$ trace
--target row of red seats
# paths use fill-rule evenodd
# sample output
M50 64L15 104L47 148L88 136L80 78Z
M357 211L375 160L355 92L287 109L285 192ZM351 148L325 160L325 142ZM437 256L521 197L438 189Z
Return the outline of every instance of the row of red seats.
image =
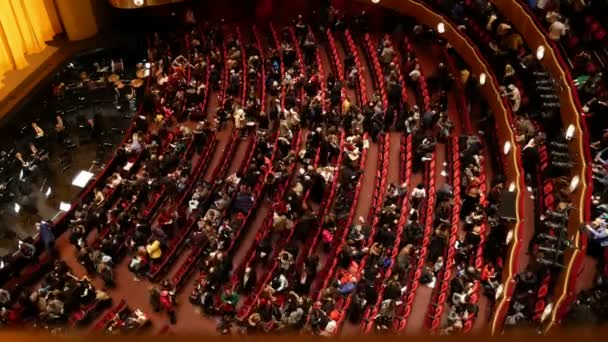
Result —
M196 263L202 255L206 245L195 245L186 259L178 268L177 272L171 278L170 282L174 287L176 292L180 290L185 283ZM254 193L254 202L250 211L239 227L237 228L235 236L228 248L228 254L232 249L237 242L245 227L249 225L252 215L259 204L259 193ZM250 141L246 155L240 168L240 172L244 172L248 166L254 154L257 141L257 135L251 135Z
M234 291L239 282L239 277L254 260L256 253L256 249L260 242L269 234L272 221L272 211L270 211L262 226L256 235L254 242L247 251L243 260L234 271L230 282L230 286ZM279 136L278 131L274 140L273 150L271 156L267 162L268 166L265 173L259 179L258 185L253 192L261 191L265 184L265 179L272 171L272 167L276 156ZM288 185L279 184L278 189L275 193L274 200L276 202L283 198L283 194ZM256 27L254 27L254 33L260 54L261 59L264 60L264 56L260 37ZM271 32L277 51L280 51L280 43L274 27L271 24ZM282 53L279 54L281 76L283 79L285 70L283 64ZM292 150L297 150L299 145L300 136L301 132L297 132L296 143L292 145ZM281 99L285 99L285 87L281 87ZM263 85L262 91L265 95L265 77L263 77L262 83ZM287 184L291 178L291 172L286 182ZM266 101L262 100L263 106ZM262 69L264 74L264 69Z
M273 252L269 259L272 264L270 267L265 267L261 276L260 275L256 286L257 292L247 298L238 313L237 317L241 320L246 319L257 304L260 296L265 289L267 284L271 281L275 271L279 265L278 255L288 245L296 229L292 228L286 235L282 235L273 247ZM290 174L283 187L279 192L283 193L288 189L295 174L297 163L293 163L290 167L289 175ZM270 235L272 227L272 218L273 212L271 209L268 216L269 221L268 232ZM291 147L296 150L302 137L302 129L298 133L297 145ZM280 207L285 205L284 198L282 203L275 203ZM302 203L306 203L306 199L304 196ZM298 223L296 219L294 226Z
M168 244L168 251L163 254L159 263L151 263L148 277L153 280L157 280L168 271L168 267L179 255L183 249L188 238L196 228L197 223L195 218L190 218L185 229L180 230ZM229 140L227 148L225 148L220 162L212 172L212 179L218 179L218 177L223 177L235 152L238 140L238 132L234 131ZM185 204L198 180L203 173L203 161L207 165L207 161L200 160L193 178L190 182L187 190L178 202L173 205L171 210L183 210L187 205ZM226 93L228 81L228 69L226 64L224 64L224 78L222 82L222 97L219 102L224 106L226 99ZM226 58L226 45L224 41L222 44L222 50ZM217 184L213 184L214 191Z
M461 170L459 140L458 135L453 135L448 146L448 156L452 156L450 165L452 172L451 176L453 192L453 204L451 216L451 224L448 244L444 251L444 265L442 270L437 274L437 280L428 309L427 314L426 327L433 332L437 330L441 324L441 319L447 297L449 293L449 287L453 274L455 266L455 246L460 228L461 188Z
M364 71L359 55L358 56L356 45L349 30L347 28L344 33L347 45L350 51L354 58L355 64L357 69L358 81L358 89L360 100L360 105L366 105L368 102L368 93L366 87L365 79L363 71Z
M304 60L299 43L298 42L293 25L288 28L289 35L291 39L292 44L296 53L297 60L299 61L301 67L300 76L305 75L305 65ZM304 102L305 92L304 87L301 87L300 92L300 103L303 104Z
M340 81L344 81L345 78L344 73L344 68L338 52L332 31L330 29L326 29L326 34L329 44L332 59L331 57L330 61L334 69L336 71L337 77Z
M362 179L360 178L355 189L354 199L345 225L341 227L340 231L335 234L336 237L342 235L339 240L335 238L331 249L332 251L325 266L317 276L317 280L313 283L312 290L312 294L321 289L327 288L332 279L338 262L337 255L344 245L350 229L350 227L354 220L355 213L362 184ZM344 33L348 49L355 59L355 63L358 73L358 80L357 87L359 94L359 102L362 106L367 103L367 93L365 79L362 72L363 71L353 38L347 29ZM329 29L327 32L328 38L332 47L332 54L336 60L336 65L338 65L340 59L332 33ZM367 154L367 149L363 149L359 168L363 169L365 165L365 161ZM368 140L367 132L363 139ZM324 280L320 287L318 281ZM371 208L374 208L373 202ZM320 296L320 290L317 295Z
M317 245L320 239L325 217L331 208L339 181L339 173L341 168L344 155L342 152L344 148L346 135L343 130L340 135L339 156L334 160L329 160L329 164L333 164L334 168L333 181L329 186L329 191L326 189L317 214L319 222L317 230L312 234L311 233L301 249L303 251L299 253L295 265L296 274L302 274L302 270L306 259L311 257L317 252ZM324 69L320 51L312 28L309 25L308 29L309 33L313 38L316 46L315 53L315 58L320 84L320 89L319 94L321 98L322 110L327 112L327 105L325 101L326 86ZM320 151L317 151L317 158L314 163L316 170L321 155ZM294 39L295 42L295 34Z
M123 299L114 307L105 314L93 327L93 332L100 333L104 331L116 316L120 314L123 310L127 309L127 302Z
M542 177L546 173L549 166L549 155L546 144L539 145L540 164L538 166L538 182L539 188L537 192L538 202L537 208L537 213L541 215L548 210L555 210L554 186L551 177ZM543 277L536 293L536 301L534 305L534 310L533 321L540 322L546 306L547 298L549 294L549 288L551 281L551 272L546 272ZM556 232L552 229L549 230L549 235L555 236ZM536 124L537 129L542 129L541 125L537 123Z
M407 288L401 299L402 304L397 307L393 324L393 331L402 332L406 329L409 317L413 308L413 303L417 289L420 285L419 282L425 261L432 232L432 228L435 199L435 179L436 157L435 153L433 153L429 162L425 164L424 180L425 184L425 188L429 190L426 199L422 204L421 210L420 221L425 224L424 235L420 248L416 256L411 258L409 276L407 283ZM415 262L415 269L412 273L412 271Z
M485 244L489 227L486 216L483 223L482 223L479 235L480 235L480 241L475 253L473 261L475 268L479 271L483 269L489 261L484 260L484 252ZM487 207L488 205L487 195L488 191L487 186L487 180L485 163L481 163L479 168L480 172L480 176L479 179L481 183L480 188L480 202L483 207ZM479 278L474 282L473 291L470 298L470 302L475 305L479 302L480 292L482 287ZM466 333L470 332L477 316L474 311L473 313L469 313L468 319L464 322L462 331ZM498 269L499 265L493 265Z
M311 287L311 293L316 301L321 298L321 290L327 288L333 279L333 275L335 270L338 265L338 255L345 243L351 226L355 218L356 211L362 186L363 177L360 176L354 191L353 198L348 217L345 221L340 222L338 229L334 235L335 236L331 247L331 251L327 258L325 265L322 270L318 273L316 278ZM362 151L359 165L361 170L364 168L367 158L368 149L364 148ZM365 132L363 139L367 141L369 136ZM307 315L306 322L307 326L309 323L310 315Z
M423 98L424 109L427 111L431 110L430 104L431 100L426 79L421 69L421 74L418 80L419 89ZM415 54L412 44L409 41L407 35L404 39L404 44L407 51L410 55L414 56Z
M336 168L334 175L334 179L328 190L327 185L320 204L317 216L319 219L319 227L315 233L309 234L309 237L300 249L301 251L296 258L294 275L301 274L302 268L306 259L314 254L318 242L321 235L323 224L323 217L325 217L325 212L330 208L338 181L338 176L342 161L343 154L341 152L338 157L334 160ZM318 47L315 50L315 60L321 87L319 91L321 98L321 104L324 111L326 107L325 100L326 83L324 71L320 53ZM295 31L292 26L290 29L291 37L295 47L300 65L305 65L304 60L299 43L296 38ZM313 165L315 171L319 166L319 161L321 157L321 146L319 145ZM340 152L344 148L345 132L340 133ZM304 103L304 87L302 87L302 103ZM314 37L312 29L308 27L309 33ZM310 188L304 197L307 198L309 196ZM305 70L302 70L304 76ZM332 161L327 161L331 164Z
M401 70L401 63L396 53L393 58L392 62L395 66L397 74L399 79L399 83L401 86L401 101L404 105L408 103L408 95L406 83L403 74ZM385 41L392 45L391 38L387 33L384 37L384 41ZM397 120L398 116L395 116L393 126L397 125Z
M382 212L385 195L388 179L388 170L390 158L390 138L388 134L385 134L380 137L379 146L379 159L378 163L379 167L376 176L376 186L372 200L372 204L370 208L370 213L368 216L368 222L371 221L371 231L364 247L371 248L375 241L375 237L379 227L380 216ZM340 297L335 305L335 309L339 311L340 315L337 324L338 329L335 330L335 335L339 334L342 325L347 316L354 292L351 292L346 298ZM358 278L360 278L360 272L364 270L370 254L366 254L360 262L357 269L359 273ZM335 275L339 277L339 270Z
M270 257L270 262L273 262L273 266L269 269L264 270L264 273L259 278L256 287L257 291L246 299L236 315L241 319L246 319L257 303L259 297L264 290L266 285L271 279L278 263L277 258L279 253L288 242L293 234L294 230L293 228L284 239L279 240L279 245L273 247L273 253ZM280 39L274 26L271 22L270 28L280 59L282 80L286 74L283 60ZM281 197L274 197L280 200L290 185L291 181L295 174L295 170L296 162L290 166L289 176L284 184L280 185L277 192ZM273 211L270 209L266 221L267 223L262 226L266 229L262 235L264 239L271 232ZM299 150L300 142L302 138L302 131L298 130L297 137L292 145L293 150ZM284 108L285 96L286 87L282 87L282 91L281 98L282 108ZM248 265L252 261L255 256L255 248L249 259L245 259ZM238 283L238 278L234 279L232 285L234 288ZM274 205L282 206L281 202ZM243 270L248 266L242 267ZM236 271L234 276L237 276Z
M176 291L182 288L196 263L202 255L206 245L197 245L192 247L189 255L171 279L171 284L175 287ZM249 224L252 218L252 215L258 207L261 187L253 191L254 202L248 214L237 229L231 242L226 251L227 253L231 253L234 248L239 241L242 233ZM247 82L247 57L245 52L244 43L240 27L237 27L237 38L240 43L242 60L242 68L243 72L242 87L241 106L245 108L248 85ZM257 134L253 134L249 139L246 156L242 161L238 173L244 174L251 161L256 150L257 140ZM224 174L232 159L232 155L223 161L222 167L225 171L219 171L220 174ZM236 149L238 138L238 132L235 131L230 147ZM226 217L226 212L228 208L227 207L221 215ZM235 191L233 198L237 195ZM231 155L235 152L228 152Z
M379 61L374 44L369 33L366 33L363 38L364 38L364 44L366 48L365 50L368 56L368 61L371 59L375 73L376 77L372 78L374 81L377 90L379 90L383 108L384 108L385 112L389 107L382 68Z
M407 222L409 215L409 198L406 193L401 204L400 215L397 226L396 237L391 255L390 267L386 272L379 282L376 283L376 288L380 290L380 294L377 299L376 303L372 303L372 307L367 307L363 315L360 328L361 332L368 334L373 330L376 317L381 307L381 304L384 298L386 286L386 280L390 278L396 265L396 258L400 250L402 234ZM412 135L403 135L401 139L400 168L400 182L410 185L412 170L412 160L413 156L412 149Z
M330 55L330 63L337 76L337 79L344 85L345 76L344 73L344 68L339 54L337 48L333 34L331 30L327 28L326 33L326 37L328 41L329 45ZM341 101L343 102L346 97L346 88L343 86L341 90ZM341 105L337 107L341 113L342 107Z

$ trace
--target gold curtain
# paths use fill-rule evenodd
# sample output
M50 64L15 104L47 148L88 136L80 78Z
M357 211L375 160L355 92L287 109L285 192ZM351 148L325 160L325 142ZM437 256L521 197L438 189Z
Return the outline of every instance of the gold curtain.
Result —
M15 69L19 69L27 66L26 55L41 52L46 46L45 41L52 39L55 34L60 33L61 28L51 21L58 17L52 2L41 0L0 0L0 76L9 71Z

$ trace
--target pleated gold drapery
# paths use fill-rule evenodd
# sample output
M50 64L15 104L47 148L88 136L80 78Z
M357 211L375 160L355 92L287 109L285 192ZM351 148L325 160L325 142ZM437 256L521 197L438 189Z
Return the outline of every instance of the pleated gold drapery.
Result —
M27 64L26 55L41 52L46 46L45 41L52 39L55 34L60 33L61 27L53 21L58 17L54 7L51 2L43 0L0 0L0 78L8 71L25 67Z

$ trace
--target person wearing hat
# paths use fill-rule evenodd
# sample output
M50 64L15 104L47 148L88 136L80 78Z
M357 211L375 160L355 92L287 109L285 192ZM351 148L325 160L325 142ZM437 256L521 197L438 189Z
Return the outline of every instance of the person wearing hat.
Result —
M161 245L159 240L154 240L154 241L146 246L146 249L148 253L149 258L154 262L156 262L161 258L162 254Z

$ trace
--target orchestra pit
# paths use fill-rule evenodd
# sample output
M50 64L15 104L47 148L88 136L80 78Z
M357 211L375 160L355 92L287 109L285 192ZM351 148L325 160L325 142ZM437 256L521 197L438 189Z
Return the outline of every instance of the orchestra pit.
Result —
M0 331L44 331L55 334L181 334L226 335L293 334L326 337L381 334L498 335L527 331L545 335L566 328L596 329L608 322L608 123L608 9L605 1L391 0L227 0L216 2L185 0L4 0L0 4L0 265Z

